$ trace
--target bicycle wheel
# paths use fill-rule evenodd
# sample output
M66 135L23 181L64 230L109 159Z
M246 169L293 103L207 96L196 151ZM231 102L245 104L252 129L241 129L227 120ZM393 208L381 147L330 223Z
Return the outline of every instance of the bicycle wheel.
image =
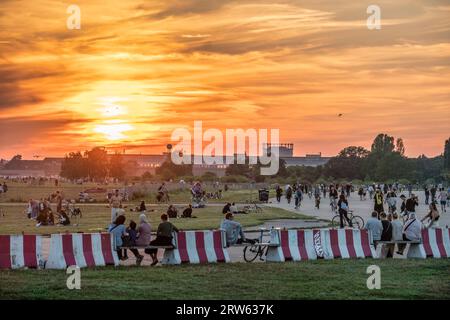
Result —
M246 246L244 249L244 260L247 262L253 262L259 254L259 251L260 247L258 246L253 245L249 246Z
M340 227L340 217L339 215L335 215L332 220L331 222L331 226L334 228L336 228Z
M359 229L362 229L364 226L364 221L362 217L358 216L353 216L351 220L353 227L355 227Z

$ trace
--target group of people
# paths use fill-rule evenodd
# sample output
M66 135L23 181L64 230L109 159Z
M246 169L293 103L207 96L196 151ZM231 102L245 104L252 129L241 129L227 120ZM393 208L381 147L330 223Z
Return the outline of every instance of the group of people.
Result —
M36 221L36 227L44 226L61 225L68 226L71 222L69 217L68 208L68 204L64 200L63 196L59 191L55 191L57 192L46 198L42 198L38 200L29 199L26 209L26 213L28 218ZM54 214L52 207L52 201L56 202L56 210Z
M421 239L422 222L426 219L436 214L433 208L430 208L430 213L420 221L417 218L415 213L409 213L408 218L404 224L400 219L397 213L391 213L387 214L383 212L379 215L375 210L372 214L371 218L369 218L364 228L371 231L373 241L374 242L375 249L380 241L417 241ZM384 251L382 254L388 258L392 258L395 250L395 243L388 243L383 247ZM397 244L398 248L397 254L403 255L406 244L404 243Z
M125 225L126 219L125 215L119 215L111 224L108 229L114 238L115 249L120 260L127 260L128 258L127 250L130 250L136 258L136 264L140 265L144 257L145 256L141 255L136 247L159 246L172 246L173 232L178 232L179 230L170 222L167 214L161 214L161 222L158 227L155 239L152 240L151 230L151 226L145 214L141 213L139 216L139 227L135 222L131 220L127 228ZM152 259L152 267L158 263L157 253L157 249L151 248L145 248L145 253L150 255ZM125 247L131 247L128 249Z

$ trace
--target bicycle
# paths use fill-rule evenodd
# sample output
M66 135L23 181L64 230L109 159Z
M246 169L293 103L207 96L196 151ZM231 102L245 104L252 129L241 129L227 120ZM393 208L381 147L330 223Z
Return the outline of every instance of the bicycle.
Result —
M264 261L263 255L264 256L268 255L267 254L268 249L268 245L261 245L263 242L262 238L265 230L261 228L259 238L254 240L255 242L252 244L244 247L243 251L244 259L247 262L252 262L259 256L260 261Z
M354 215L352 210L349 210L347 215L350 221L351 221L352 227L357 227L355 228L361 229L363 228L365 223L363 218L361 216L355 215ZM339 213L336 213L334 217L332 219L331 226L335 228L340 227L340 217ZM349 227L349 224L346 218L344 216L343 219L344 227Z
M246 201L247 205L246 204L243 208L243 211L247 213L253 212L258 213L262 213L263 211L263 207L258 205L256 202L257 201Z

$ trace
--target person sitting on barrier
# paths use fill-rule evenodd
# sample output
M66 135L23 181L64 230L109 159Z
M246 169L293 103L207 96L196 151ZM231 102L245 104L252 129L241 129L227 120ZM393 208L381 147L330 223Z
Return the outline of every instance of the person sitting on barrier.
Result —
M344 223L343 219L345 218L349 226L352 227L352 223L350 219L348 217L348 213L349 209L348 202L344 194L341 194L337 205L338 206L338 210L340 217L340 228L344 228Z
M175 206L171 205L168 207L167 214L169 218L177 218L178 216L178 211Z
M409 213L409 218L405 224L403 230L403 240L406 241L417 241L421 239L421 227L422 227L421 223L417 220L414 212L410 212L412 213ZM399 244L398 248L399 250L397 253L401 255L403 254L405 247L406 249L406 244Z
M150 243L151 246L172 246L173 232L177 232L179 231L170 221L169 223L169 218L167 214L161 214L161 222L158 227L156 239L152 240ZM157 254L157 249L146 249L145 252L150 255L153 261L151 265L152 267L158 263Z
M139 217L140 224L139 225L138 232L138 236L136 242L136 246L146 246L150 244L151 238L151 226L147 219L146 215L142 213Z
M393 221L391 222L392 232L392 240L397 241L402 241L403 239L403 224L398 218L397 212L392 214Z
M128 235L128 236L123 237L123 247L133 247L137 245L136 243L137 237L137 231L136 229L137 225L132 219L129 224L129 227L125 230ZM140 266L141 263L144 257L144 256L140 255L138 250L135 248L128 249L133 253L136 258L136 265ZM123 260L127 260L128 258L127 249L125 248L123 252Z
M373 211L371 216L368 220L364 228L365 229L371 232L374 245L375 249L377 246L378 242L379 240L380 242L383 229L383 226L380 220L378 220L378 213L377 211Z
M382 212L380 215L381 221L383 228L381 237L381 241L391 241L392 239L392 227L391 223L387 218L387 217L386 213ZM385 250L387 259L388 258L393 258L394 246L393 244L387 244L386 246L385 244L386 252Z
M123 245L123 242L122 237L126 237L128 234L126 233L126 229L124 225L126 219L124 215L119 215L112 224L108 227L108 232L112 234L114 238L115 249L117 253L119 260L124 260L124 258L122 254L122 249L118 249Z
M228 203L223 207L222 212L224 214L226 214L231 212L231 203Z
M430 211L429 212L421 221L422 222L428 219L428 224L425 226L428 228L434 228L439 227L439 223L438 222L440 215L436 205L436 202L432 202L429 206Z
M234 220L234 215L230 212L226 214L225 219L221 222L220 229L221 229L225 230L226 234L227 247L236 244L240 244L244 242L254 243L254 240L246 239L240 223L235 221Z

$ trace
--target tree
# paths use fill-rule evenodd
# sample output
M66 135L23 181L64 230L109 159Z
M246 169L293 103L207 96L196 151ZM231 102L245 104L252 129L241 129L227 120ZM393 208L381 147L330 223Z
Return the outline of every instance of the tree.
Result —
M395 148L394 143L394 137L390 136L386 134L379 134L374 140L374 141L371 147L371 153L374 154L381 156L393 152Z
M364 179L365 175L364 169L364 160L369 156L369 151L362 147L356 146L349 146L340 151L338 155L325 164L324 170L326 175L341 179L345 178L350 180L357 179Z
M155 173L162 176L165 180L169 180L178 177L192 175L192 165L184 164L177 165L172 162L170 157L168 157L162 164L160 167L155 170Z
M396 141L396 152L397 152L402 156L404 156L405 152L405 148L404 143L402 139L403 138L398 138Z
M106 178L108 171L108 164L109 164L106 150L100 147L96 147L91 150L85 152L85 156L87 159L87 165L88 175L90 179L95 180L102 180Z
M116 154L110 157L109 166L109 176L119 180L121 180L124 178L125 174L123 159L123 158L120 154Z
M87 163L85 159L80 152L72 152L68 154L70 155L66 155L62 163L61 167L61 171L60 175L65 178L73 180L80 179L84 178L88 176Z
M444 170L446 170L450 171L450 138L445 141L444 154Z

